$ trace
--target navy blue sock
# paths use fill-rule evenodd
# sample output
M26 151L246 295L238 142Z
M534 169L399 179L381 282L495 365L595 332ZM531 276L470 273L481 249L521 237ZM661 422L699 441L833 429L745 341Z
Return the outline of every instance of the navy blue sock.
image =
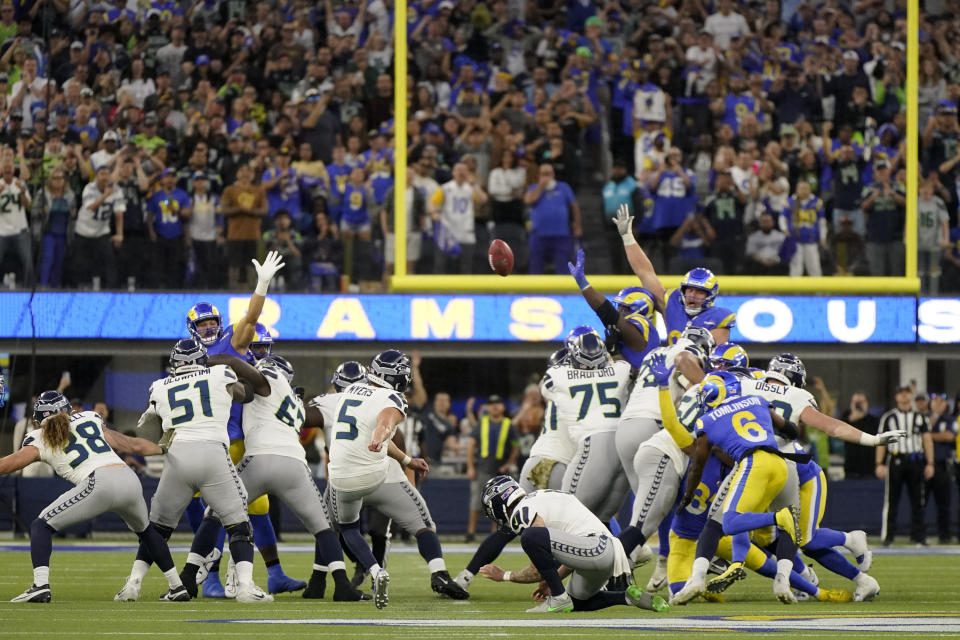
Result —
M468 564L466 570L475 575L479 573L480 567L492 563L501 553L507 544L517 536L510 532L505 532L498 529L496 532L492 533L484 539Z
M213 565L209 568L210 573L218 573L219 571L222 554L226 541L226 532L222 525L219 530L216 542L215 547L221 551L221 556L217 558Z
M143 532L137 534L142 546L144 546L151 557L161 571L165 572L175 567L168 545L159 532L150 523L148 526Z
M380 533L371 533L371 550L378 564L385 566L385 560L387 540L387 536Z
M327 529L316 534L315 555L315 563L321 565L325 566L332 562L339 561L343 562L343 553L336 533L332 529Z
M711 559L715 556L720 540L724 536L723 529L721 524L712 519L708 519L706 524L698 539L696 553L696 557L703 557Z
M776 554L777 560L789 560L794 561L797 549L797 545L789 535L780 535L777 540Z
M201 497L194 497L188 505L184 513L184 514L192 530L195 534L202 523L206 507Z
M377 564L375 559L361 532L359 522L341 525L341 535L346 548L350 549L361 565L368 571L375 564Z
M575 611L594 611L603 609L618 605L626 605L627 603L623 591L600 591L587 599L581 599L573 598L574 608Z
M212 552L216 545L219 534L223 529L219 520L213 517L205 517L196 531L191 547L191 552L199 555L205 557Z
M435 531L429 529L425 529L416 534L417 545L421 556L427 561L442 557L442 551L439 539Z
M850 580L854 580L860 572L858 568L853 565L841 554L832 548L826 548L824 549L804 550L807 555L816 560L822 565L829 570Z
M144 562L149 565L153 563L153 559L148 547L141 537L136 557L136 559ZM152 522L151 521L150 526L155 529L163 541L167 541L172 534L173 530L172 528Z
M341 532L339 535L339 543L344 555L350 562L356 563L360 562L350 549L345 540Z
M245 562L253 562L254 555L253 538L252 531L248 522L243 522L230 526L228 529L229 539L229 547L234 563Z
M639 527L632 525L621 531L618 537L621 542L627 557L638 547L645 543L646 539Z
M36 518L31 524L30 530L31 536L30 541L32 562L34 567L49 566L50 559L52 552L52 537L56 530L51 527L46 521L40 518Z
M667 514L663 519L658 527L658 555L664 558L669 557L670 543L670 532L675 513L675 509L670 509Z
M557 570L557 563L551 552L550 536L547 528L538 526L525 529L521 535L521 546L542 578L547 583L552 596L561 596L565 591Z

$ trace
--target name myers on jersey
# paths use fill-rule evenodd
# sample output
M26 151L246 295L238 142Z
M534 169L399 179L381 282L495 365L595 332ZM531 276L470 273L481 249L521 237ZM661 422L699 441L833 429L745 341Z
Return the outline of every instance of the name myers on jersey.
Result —
M590 379L598 377L611 377L617 375L613 366L609 366L601 369L586 370L576 369L567 369L567 379L571 380Z
M713 410L712 414L717 417L721 417L731 413L756 407L763 400L756 396L750 396L748 397L729 404L725 404L714 410Z
M369 387L359 384L360 385L355 384L350 386L346 391L346 393L362 396L369 397L373 396L373 390Z

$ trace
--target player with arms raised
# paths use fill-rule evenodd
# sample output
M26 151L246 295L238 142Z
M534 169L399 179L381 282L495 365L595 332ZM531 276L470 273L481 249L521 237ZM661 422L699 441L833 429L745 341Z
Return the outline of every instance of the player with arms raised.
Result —
M45 508L31 524L30 542L34 573L33 585L11 602L50 602L49 566L53 534L109 511L118 514L140 539L141 546L158 564L168 581L169 589L160 599L166 601L186 601L190 598L176 573L170 552L164 539L149 521L140 483L133 471L114 453L113 448L141 455L160 455L165 452L162 447L141 438L131 438L105 428L100 415L92 411L83 411L70 416L70 403L57 391L44 391L33 405L34 430L26 435L20 450L0 460L0 474L12 473L38 460L48 463L59 476L75 485Z
M731 329L735 326L735 313L729 309L713 306L719 290L716 276L707 269L698 267L686 273L681 280L679 288L668 291L663 287L649 258L635 240L632 229L633 216L629 216L629 206L621 205L614 219L622 238L626 254L631 267L646 289L652 294L656 310L662 313L666 323L668 344L674 344L688 324L703 327L711 331L717 343L728 342Z
M204 346L190 338L176 343L170 357L171 376L156 381L151 385L149 405L140 420L141 424L161 422L165 441L171 441L163 471L151 504L150 520L164 538L169 538L185 509L197 491L224 523L229 540L231 554L236 564L239 602L269 602L274 599L253 583L253 534L247 515L246 493L229 455L229 441L226 427L232 403L252 401L254 391L245 387L230 368L223 365L207 367L207 355ZM136 600L139 596L141 583L151 560L142 543L127 583L115 599L120 600Z

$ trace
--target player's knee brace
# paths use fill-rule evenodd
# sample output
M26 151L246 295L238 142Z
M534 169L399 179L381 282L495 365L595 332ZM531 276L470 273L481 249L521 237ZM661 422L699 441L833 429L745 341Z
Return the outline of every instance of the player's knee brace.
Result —
M249 543L252 547L253 543L253 533L252 528L249 522L245 521L224 527L231 545L238 542L243 543Z
M268 496L265 494L248 504L248 515L267 515L269 512L269 503Z
M156 529L163 539L165 541L169 540L175 528L162 525L156 522L149 523Z

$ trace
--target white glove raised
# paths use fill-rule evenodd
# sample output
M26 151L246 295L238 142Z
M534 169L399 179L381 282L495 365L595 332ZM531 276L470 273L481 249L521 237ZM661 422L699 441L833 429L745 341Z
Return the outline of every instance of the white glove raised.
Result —
M252 259L251 261L257 273L258 279L258 283L254 293L266 296L270 282L277 272L285 266L282 258L278 252L274 251L269 251L262 265L256 259Z
M624 246L628 246L635 243L635 239L633 235L632 226L634 217L629 214L629 207L625 204L621 204L618 208L617 212L613 220L623 241Z
M905 430L895 429L878 435L874 435L863 433L860 438L860 444L866 446L884 446L891 441L900 439L906 437L907 434Z

